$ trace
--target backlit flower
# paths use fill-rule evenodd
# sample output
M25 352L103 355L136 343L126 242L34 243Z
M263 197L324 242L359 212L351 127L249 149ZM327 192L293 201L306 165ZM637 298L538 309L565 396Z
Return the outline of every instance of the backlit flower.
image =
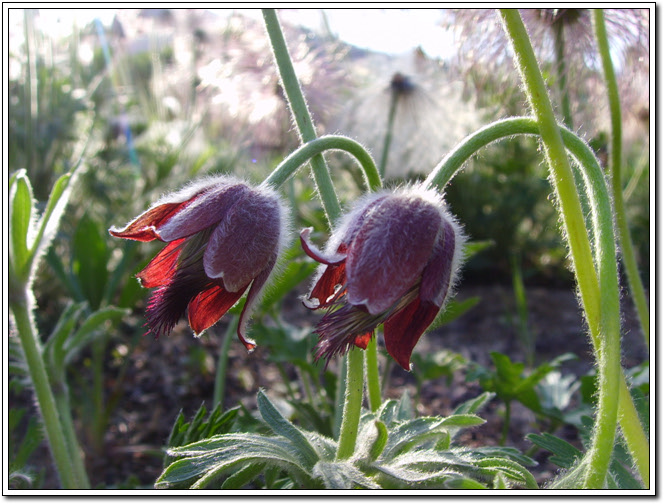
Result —
M310 229L302 230L301 239L305 252L321 264L315 283L305 303L310 309L323 308L329 309L315 328L319 337L316 358L325 357L328 361L332 356L345 353L354 345L365 349L378 325L384 324L384 338L387 351L405 370L410 370L410 357L417 342L448 299L462 256L464 237L458 225L447 212L439 194L417 186L405 190L372 194L359 202L334 233L324 253L309 242Z
M189 323L197 336L215 323L249 290L238 328L238 336L248 350L252 350L256 344L246 337L246 326L251 312L274 267L284 240L284 210L276 193L266 186L252 187L239 180L224 176L219 176L200 181L164 197L122 229L110 228L110 234L117 237L140 241L160 240L168 244L137 276L143 288L156 288L150 299L146 312L147 323L151 332L158 336L170 332L187 310Z

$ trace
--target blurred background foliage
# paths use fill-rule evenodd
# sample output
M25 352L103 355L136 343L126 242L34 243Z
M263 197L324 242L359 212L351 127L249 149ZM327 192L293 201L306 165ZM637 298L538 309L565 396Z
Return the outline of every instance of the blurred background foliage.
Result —
M50 333L71 299L91 312L110 305L133 310L135 327L116 319L79 358L72 380L82 386L74 393L74 406L84 416L87 398L94 397L102 411L85 428L89 447L101 451L107 424L131 353L143 335L141 317L149 291L141 289L133 276L154 255L159 245L126 243L109 237L107 228L121 225L151 205L161 194L178 188L194 177L229 172L259 183L297 143L261 22L235 13L223 17L205 10L121 9L107 26L96 20L60 36L49 35L47 21L56 11L11 9L8 54L8 176L25 167L39 205L43 206L55 179L82 160L81 175L61 226L34 286L38 304L37 323L43 335ZM387 185L394 185L422 179L457 142L482 125L499 118L527 113L497 17L489 10L440 12L442 26L453 27L459 51L455 57L443 60L430 57L421 49L397 56L360 49L337 39L330 31L317 32L283 23L291 54L320 134L343 133L365 144L377 159L385 155ZM464 267L464 282L511 284L517 270L527 285L573 286L546 172L537 140L520 138L490 146L478 154L447 188L446 200L472 240L491 242ZM650 279L648 42L634 36L648 34L648 19L635 10L630 18L621 11L608 10L607 17L616 50L624 111L624 162L625 202L645 286ZM587 139L605 165L609 122L600 71L588 47L589 22L581 11L562 24L556 14L535 9L524 14L554 96L561 91L560 78L565 78L574 129ZM268 349L289 386L283 346L301 345L299 376L308 388L317 373L310 360L312 340L281 320L272 304L264 309L277 320ZM294 229L311 226L324 231L326 223L306 169L282 188L293 207ZM328 155L342 203L349 203L361 193L361 177L356 166L335 152ZM556 34L564 33L568 57L564 75L555 56ZM301 290L306 287L306 262L297 248L291 253L304 273L293 273ZM191 366L210 374L209 356L190 354ZM320 404L331 410L333 387L329 372ZM294 293L281 300L287 307L299 303ZM307 411L311 423L324 421ZM384 150L386 134L391 134L389 148ZM16 382L15 394L24 393ZM85 377L96 376L91 386Z

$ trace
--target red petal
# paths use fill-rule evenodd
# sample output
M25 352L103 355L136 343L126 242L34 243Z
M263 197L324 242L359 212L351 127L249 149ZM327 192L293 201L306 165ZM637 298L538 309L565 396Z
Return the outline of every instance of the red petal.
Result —
M180 245L184 240L184 238L170 243L159 252L143 270L136 275L140 282L142 287L147 288L157 287L165 284L172 279L175 272L175 268L181 249Z
M162 204L148 210L139 216L122 229L117 229L113 227L108 232L115 237L129 239L144 242L152 241L156 239L162 240L156 231L156 228L169 219L181 209L188 204L188 200L184 202Z
M197 335L213 325L237 302L244 292L244 289L237 292L228 292L220 286L216 286L201 292L191 300L188 306L188 313L189 325Z
M336 289L344 285L346 280L346 273L345 262L341 262L343 263L325 266L325 270L314 286L304 305L311 309L318 309L330 306L338 296L344 293ZM315 299L318 302L310 302Z
M309 236L313 228L306 228L301 231L300 236L301 245L306 254L321 264L332 265L342 263L346 258L346 245L342 243L339 247L336 254L329 255L323 252L310 242Z
M441 222L439 211L429 203L419 198L410 198L403 196L392 196L381 201L365 219L349 250L347 262L347 288L348 302L355 305L364 305L371 314L375 315L387 310L409 290L419 279L430 258Z
M355 337L354 344L356 346L363 349L365 351L373 335L373 332L369 332Z
M415 346L421 336L437 315L439 308L433 303L417 298L403 309L395 313L384 322L384 338L387 352L406 370L410 371L410 357Z

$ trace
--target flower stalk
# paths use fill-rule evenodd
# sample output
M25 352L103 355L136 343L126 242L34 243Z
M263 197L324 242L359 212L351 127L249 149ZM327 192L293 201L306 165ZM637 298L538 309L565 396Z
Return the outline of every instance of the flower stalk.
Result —
M622 125L620 99L614 70L610 54L607 33L602 9L593 9L593 23L606 84L610 111L611 127L612 134L609 167L613 202L615 211L615 216L622 255L622 261L626 271L629 288L636 307L646 346L649 350L649 313L644 288L639 273L624 206L621 175L622 155Z
M66 405L59 407L50 385L49 378L42 355L40 344L31 315L30 299L32 294L26 288L21 295L13 298L10 304L20 342L26 361L37 402L42 418L46 436L63 488L70 489L84 489L89 488L89 484L80 455L80 449L75 437L71 435L67 436L59 411L68 416L70 412Z
M340 431L336 456L336 460L342 460L350 458L354 454L357 437L363 396L364 385L363 374L363 355L359 350L354 349L347 353L347 366L346 385L343 416Z
M299 82L293 66L278 18L274 9L263 9L263 16L268 35L270 40L281 81L293 118L297 126L302 144L316 139L317 134ZM312 173L329 223L335 222L341 214L341 209L330 175L326 162L320 153L311 158Z

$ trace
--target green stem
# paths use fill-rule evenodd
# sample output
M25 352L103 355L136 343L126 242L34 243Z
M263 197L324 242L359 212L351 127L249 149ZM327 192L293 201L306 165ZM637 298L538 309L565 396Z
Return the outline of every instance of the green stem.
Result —
M77 488L85 489L90 488L90 484L87 475L84 463L73 422L71 415L71 407L66 383L64 381L54 387L54 397L60 418L62 423L63 433L67 444L72 452L72 463L76 465L73 469L74 474L77 479Z
M511 400L505 400L505 411L501 436L499 443L500 446L504 446L508 436L511 418Z
M594 272L590 242L586 230L582 209L561 135L541 72L529 38L518 11L511 9L502 9L501 14L505 29L512 42L515 55L515 63L520 74L528 100L537 120L547 161L551 171L554 188L561 208L563 221L569 241L574 272L579 280L582 301L586 313L600 305L600 326L595 328L600 344L596 351L599 393L595 430L589 452L588 467L584 482L584 488L604 488L613 449L617 425L620 364L620 347L619 296L615 250L612 243L614 254L605 261L601 252L597 254L609 268L600 267L599 278L594 281L600 293L604 292L607 296L596 295L591 297L581 286L581 277L584 276L584 282L594 282L584 270L589 267ZM604 228L612 231L612 223L609 222ZM600 331L604 332L603 339L599 337ZM597 200L592 200L593 207L597 204ZM598 241L596 248L604 245Z
M84 483L88 477L77 473L76 469L82 465L73 463L73 457L78 456L77 447L68 446L54 397L41 353L41 346L36 334L31 316L31 311L29 305L30 293L25 290L21 296L10 301L10 307L13 314L19 338L26 361L42 418L47 440L63 487L67 489L85 488Z
M281 83L286 95L293 117L298 128L301 142L305 143L314 140L317 136L314 125L292 63L284 37L276 13L274 9L263 9L264 22L269 36L276 63L280 73ZM333 224L341 216L341 208L333 186L329 170L322 155L318 154L312 157L311 162L312 172L328 221Z
M565 61L564 23L561 19L554 23L553 27L554 33L554 38L556 62L557 81L561 99L561 105L564 125L568 128L573 129L573 120L572 116L569 96L569 92L567 88L567 73Z
M237 329L238 321L238 317L233 317L229 322L227 329L222 339L220 347L216 373L215 378L215 382L213 396L213 408L220 404L221 404L223 410L223 403L225 396L226 378L228 362L228 354L232 340Z
M379 168L380 177L384 178L386 171L387 160L392 139L394 122L399 96L397 92L391 91L390 107L388 113L387 129L385 135Z
M650 449L648 440L643 431L640 420L623 374L620 389L620 394L619 411L621 430L636 466L639 473L644 483L645 488L649 488L649 459Z
M363 169L366 188L373 191L381 188L382 182L373 159L363 146L354 140L343 136L329 135L312 140L302 145L282 161L263 182L276 188L280 186L293 175L298 168L326 150L341 150L347 152L355 158Z
M591 149L577 135L561 127L561 133L566 146L578 162L578 167L583 170L583 177L586 182L586 187L591 191L590 200L599 202L599 206L591 205L593 224L593 237L595 242L603 242L606 246L596 250L597 262L607 262L611 260L611 254L598 255L612 245L613 233L608 233L612 216L606 184L602 171ZM495 141L517 135L539 135L538 123L531 118L520 118L516 117L496 122L486 126L465 139L439 163L426 181L429 187L436 187L441 191L468 159L480 149ZM647 437L635 413L627 414L636 411L629 393L621 393L619 396L620 422L630 453L634 459L644 482L648 481L649 457ZM599 331L600 320L599 315L600 310L599 306L586 308L586 316L590 329L591 340L596 353L601 352L601 345ZM600 290L597 285L590 284L583 287L594 291L585 298L599 299ZM620 389L628 390L624 375L621 369L618 375ZM602 288L601 293L605 298L615 297L615 293ZM606 303L615 305L616 300ZM617 315L617 311L606 315Z
M372 412L376 412L382 402L378 362L377 337L373 337L369 343L365 351L365 369L369 401L369 405Z
M363 375L363 353L356 349L351 349L347 355L347 370L346 389L343 414L336 457L337 460L343 460L351 457L355 451L355 447L357 438L363 395L364 384Z
M627 276L628 283L636 308L646 345L649 350L649 311L644 289L639 273L625 210L622 189L621 173L622 157L622 126L620 100L616 79L611 59L603 12L601 9L593 9L593 17L596 37L605 77L609 102L612 134L610 165L610 177L615 215L622 255L622 260Z

